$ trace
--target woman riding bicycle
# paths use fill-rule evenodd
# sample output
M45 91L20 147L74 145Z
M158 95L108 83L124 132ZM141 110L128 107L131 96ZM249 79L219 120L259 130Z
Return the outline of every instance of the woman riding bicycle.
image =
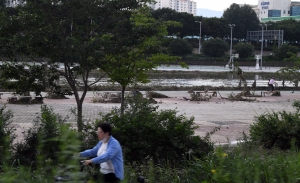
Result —
M82 152L80 152L80 156L83 157L96 157L88 160L83 161L85 165L88 165L92 163L95 164L100 164L100 171L102 174L102 181L100 182L111 183L117 183L124 179L124 165L123 160L122 149L120 143L111 135L112 127L110 124L106 123L102 123L98 125L98 129L97 132L99 141L98 143L94 148L86 150Z

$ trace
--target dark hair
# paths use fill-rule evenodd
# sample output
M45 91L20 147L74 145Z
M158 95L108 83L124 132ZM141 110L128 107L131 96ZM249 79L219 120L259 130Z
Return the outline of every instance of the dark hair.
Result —
M100 128L101 128L101 129L104 133L108 132L109 134L110 135L111 135L112 127L109 123L101 123L96 127Z

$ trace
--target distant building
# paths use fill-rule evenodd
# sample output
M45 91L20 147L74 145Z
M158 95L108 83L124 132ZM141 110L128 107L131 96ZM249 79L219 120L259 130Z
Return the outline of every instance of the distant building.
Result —
M258 16L261 21L263 18L280 17L290 16L291 15L290 10L291 4L291 0L259 0L258 2L259 14Z
M253 10L257 13L258 17L261 22L274 21L279 21L287 19L291 19L299 20L300 18L300 2L296 1L286 0L259 0L258 3L257 7L253 7Z
M9 7L15 7L24 3L24 0L6 0L6 6Z
M300 2L291 2L291 16L300 16Z
M150 7L155 10L163 8L169 8L174 10L178 12L184 12L189 13L195 16L196 16L196 9L197 5L195 1L191 0L156 0L156 3L150 4Z

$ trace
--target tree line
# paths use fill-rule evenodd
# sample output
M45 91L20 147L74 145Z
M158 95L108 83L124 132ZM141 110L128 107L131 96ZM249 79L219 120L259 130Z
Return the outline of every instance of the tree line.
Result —
M171 20L181 23L181 27L168 27L168 36L177 36L183 38L189 36L199 36L200 32L199 22L201 22L201 36L203 40L210 38L230 39L231 32L230 28L227 24L235 24L233 31L233 38L242 41L246 41L247 37L247 31L261 31L260 22L255 12L251 6L247 5L241 6L237 4L233 3L230 7L225 10L222 17L220 18L215 17L209 18L201 16L194 16L187 13L177 12L174 10L168 8L164 8L152 11L153 17L157 19ZM284 30L284 42L295 44L299 44L300 40L300 22L292 19L289 19L276 22L266 22L267 26L267 30Z

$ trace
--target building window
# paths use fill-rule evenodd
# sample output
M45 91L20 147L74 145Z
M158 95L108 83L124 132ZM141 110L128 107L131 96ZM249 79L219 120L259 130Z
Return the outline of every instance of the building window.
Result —
M268 10L268 17L281 17L281 10Z
M285 12L287 11L283 10L283 14L287 13Z

